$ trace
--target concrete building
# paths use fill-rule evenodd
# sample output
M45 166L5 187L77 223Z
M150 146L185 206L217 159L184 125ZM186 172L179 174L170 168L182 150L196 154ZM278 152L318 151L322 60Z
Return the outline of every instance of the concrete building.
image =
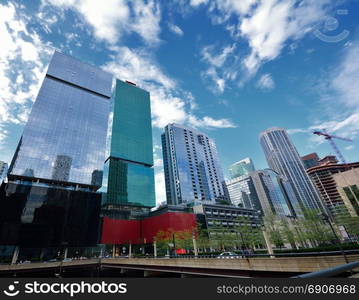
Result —
M236 229L237 228L244 224L249 227L255 229L259 229L261 226L261 219L260 212L254 209L250 209L242 208L237 206L229 205L223 205L204 203L202 203L197 205L193 206L193 211L197 216L197 220L208 233L210 239L215 239L219 231L223 231L223 229L227 232L233 234L233 241L235 242L236 239L240 238Z
M326 157L318 161L321 163L317 166L307 169L307 172L317 189L323 201L327 208L329 213L333 216L335 215L337 211L341 209L344 204L343 198L339 192L337 188L337 183L335 177L338 173L340 179L341 178L340 174L352 168L359 168L359 163L342 164L338 164L336 158L331 156L330 157Z
M359 163L356 163L355 167L345 171L333 175L335 182L337 186L337 189L343 200L349 212L353 216L359 216Z

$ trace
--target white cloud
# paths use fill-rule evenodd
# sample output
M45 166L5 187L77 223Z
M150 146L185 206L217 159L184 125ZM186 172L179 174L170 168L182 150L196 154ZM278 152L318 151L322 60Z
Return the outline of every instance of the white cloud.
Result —
M346 138L357 139L359 135L359 95L357 87L359 86L359 63L357 59L359 52L359 39L344 48L343 55L339 57L340 61L327 75L318 88L318 92L322 98L320 102L320 107L323 117L315 122L309 129L311 130L318 129L325 129L330 133Z
M190 0L190 5L193 6L197 6L199 5L208 3L208 0Z
M159 84L168 89L174 88L175 84L175 81L164 74L160 68L153 60L148 54L148 52L144 50L138 49L137 50L126 47L120 47L114 46L110 48L114 53L112 60L105 65L104 69L118 76L119 79L140 83L140 84L154 82Z
M215 54L214 51L214 47L212 46L204 46L201 52L202 60L206 61L210 65L219 68L223 66L227 59L229 55L233 53L236 48L235 44L231 45L229 45L223 48L221 52L219 54Z
M227 6L227 12L235 14L240 18L237 28L241 36L246 38L251 49L250 53L244 61L244 65L251 74L255 73L263 62L277 58L286 44L288 40L297 40L312 30L313 26L325 17L325 5L329 2L326 0L309 0L300 2L293 0L283 1L277 0L255 1L251 0L247 1L237 1L233 0L226 3L233 3ZM244 2L242 5L234 4L236 2Z
M102 1L92 0L42 0L43 8L50 4L58 7L62 9L71 9L77 11L82 18L93 28L95 36L100 40L104 40L113 45L120 40L123 35L134 32L140 35L143 40L149 44L154 44L159 42L161 12L158 4L153 0L144 1L142 0L131 1L127 0L106 0L105 5Z
M301 38L311 31L317 23L324 19L328 9L330 2L329 0L307 0L303 1L291 0L281 1L283 0L225 0L199 1L191 0L190 3L193 7L202 4L208 4L208 8L212 21L216 24L225 24L225 28L229 31L232 37L236 41L241 41L245 39L249 46L249 53L243 56L241 67L245 73L243 75L241 79L241 83L249 79L255 74L262 64L268 61L276 59L280 54L285 46L289 45ZM236 55L239 50L231 54Z
M174 24L170 23L169 22L168 27L173 33L174 33L180 36L183 36L184 34L183 30L178 26Z
M261 76L257 83L257 87L258 87L265 90L269 90L274 88L275 87L275 83L271 75L272 74L266 73Z
M328 83L327 87L330 91L334 91L336 95L334 101L340 101L344 105L349 108L353 108L358 110L359 104L359 95L358 91L359 83L359 63L358 59L359 55L359 39L345 49L345 53L343 58L341 62L337 68L329 75L330 79Z
M166 194L165 183L164 172L162 168L158 169L159 168L155 168L155 186L156 200L156 204L158 205L163 202L166 202Z
M308 133L309 131L308 129L296 128L294 129L288 129L286 130L288 134L292 134L303 133Z
M203 47L201 51L201 60L208 64L208 68L204 71L200 73L204 79L208 78L215 83L215 86L210 85L209 88L215 93L224 93L226 80L233 80L237 77L236 64L237 57L233 57L229 62L228 58L232 55L236 48L236 44L225 46L222 50L216 53L213 45Z
M35 32L30 32L27 28L27 22L26 18L21 16L16 5L10 3L7 5L0 5L0 14L2 17L0 20L0 34L1 38L0 57L2 58L0 62L0 75L1 79L0 84L1 95L0 108L0 128L7 124L17 124L26 122L31 105L35 98L44 75L45 68L53 49L48 45L44 44ZM4 139L4 130L2 136Z
M199 119L194 116L190 115L189 118L189 124L194 127L211 128L234 128L237 126L230 121L231 120L225 119L218 119L216 120L210 117L206 116L201 119Z
M167 76L150 56L144 51L130 49L126 47L112 47L114 54L111 60L103 66L104 69L115 74L117 78L124 80L128 80L137 84L141 87L149 91L151 95L151 102L152 120L153 126L163 129L167 124L172 123L188 124L196 127L217 128L227 128L235 126L228 119L222 119L216 120L210 117L206 116L200 119L194 115L194 111L197 107L195 100L192 94L179 88L176 81Z

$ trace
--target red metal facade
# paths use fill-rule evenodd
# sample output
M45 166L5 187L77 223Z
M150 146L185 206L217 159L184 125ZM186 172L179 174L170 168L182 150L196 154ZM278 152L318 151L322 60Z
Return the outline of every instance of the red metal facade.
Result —
M101 243L104 244L129 244L127 243L137 244L145 242L148 243L152 243L154 238L158 231L181 231L185 230L192 231L196 226L196 218L195 214L188 213L168 212L163 214L151 217L141 220L125 220L111 219L107 217L103 218L102 234Z

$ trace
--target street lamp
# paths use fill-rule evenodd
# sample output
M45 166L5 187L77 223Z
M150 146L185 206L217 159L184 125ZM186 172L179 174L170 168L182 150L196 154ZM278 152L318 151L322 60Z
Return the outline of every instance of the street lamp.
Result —
M328 216L322 212L317 215L322 219L322 220L328 223L332 231L335 238L338 242L338 245L346 263L350 263L349 262L345 253L343 249L341 241L334 229L331 222L330 221Z

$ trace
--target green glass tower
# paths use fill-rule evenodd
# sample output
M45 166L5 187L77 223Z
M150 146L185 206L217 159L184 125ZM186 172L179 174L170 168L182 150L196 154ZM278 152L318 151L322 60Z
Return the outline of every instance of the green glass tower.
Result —
M103 191L107 193L103 205L109 208L121 207L126 206L145 207L149 208L155 206L155 194L154 181L153 158L152 135L150 99L150 94L146 91L129 82L124 82L117 79L116 85L112 99L112 110L113 114L112 121L110 125L109 156L106 160L104 174Z

